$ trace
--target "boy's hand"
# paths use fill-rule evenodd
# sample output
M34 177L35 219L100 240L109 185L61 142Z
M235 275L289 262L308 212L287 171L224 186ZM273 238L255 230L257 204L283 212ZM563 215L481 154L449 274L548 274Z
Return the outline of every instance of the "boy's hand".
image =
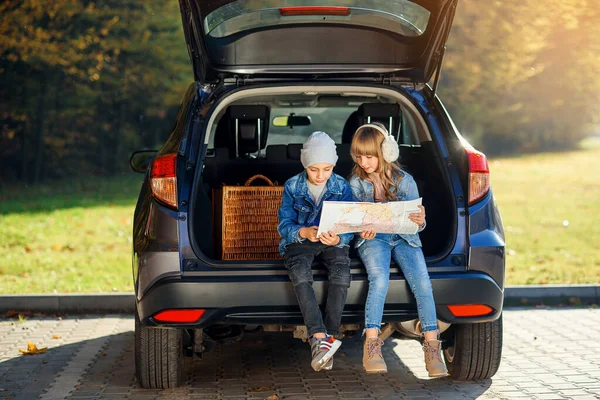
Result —
M311 227L305 227L300 229L299 234L301 238L304 238L309 240L312 242L318 242L319 240L317 237L318 228L317 226L313 226Z
M333 233L330 231L326 232L321 233L319 240L324 244L330 246L334 246L340 243L341 239L337 234Z
M375 237L376 233L374 230L368 229L361 232L360 237L364 239L369 240L373 239Z
M409 214L409 219L414 222L419 226L423 225L425 221L425 209L421 204L417 207L422 211L418 213L413 213Z

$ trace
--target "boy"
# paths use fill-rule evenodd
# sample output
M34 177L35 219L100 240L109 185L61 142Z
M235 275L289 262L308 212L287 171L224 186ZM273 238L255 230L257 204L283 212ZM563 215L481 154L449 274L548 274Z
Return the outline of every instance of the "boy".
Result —
M333 356L342 343L332 336L339 334L342 313L351 279L350 275L348 251L353 234L338 235L328 232L317 235L323 201L353 201L353 195L348 182L332 171L338 159L335 143L326 133L318 131L313 133L302 146L301 159L305 171L291 178L285 183L282 202L278 215L279 220L278 231L282 239L279 247L296 294L308 333L312 354L311 365L315 371L332 369L333 363ZM314 257L320 253L328 270L329 285L324 319L323 318L312 286L313 278L311 267Z

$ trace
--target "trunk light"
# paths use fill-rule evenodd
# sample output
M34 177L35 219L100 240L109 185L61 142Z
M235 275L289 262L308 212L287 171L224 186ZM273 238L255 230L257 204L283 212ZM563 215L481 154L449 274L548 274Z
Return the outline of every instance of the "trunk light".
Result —
M151 168L150 180L151 184L152 192L156 199L166 204L171 207L176 208L177 206L177 190L176 167L176 154L169 154L156 158L153 162Z
M203 309L178 309L174 310L165 310L160 312L153 316L153 319L158 322L169 323L192 323L198 321L204 313L206 311Z
M482 304L467 304L463 305L449 305L447 306L450 311L454 317L470 317L483 316L491 314L494 310L490 307L486 305Z
M285 17L292 16L305 16L310 15L333 16L350 16L350 9L347 7L337 7L315 6L299 6L297 7L286 7L280 8L280 15Z
M469 169L469 205L471 205L485 196L489 192L490 186L490 179L488 163L485 155L482 153L472 148L466 148L466 152L468 157Z

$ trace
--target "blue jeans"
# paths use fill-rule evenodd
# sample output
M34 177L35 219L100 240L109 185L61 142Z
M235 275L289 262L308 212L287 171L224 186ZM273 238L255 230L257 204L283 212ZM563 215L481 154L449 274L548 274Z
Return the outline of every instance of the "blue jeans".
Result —
M293 285L309 336L319 333L327 333L331 335L338 335L343 311L351 281L348 252L350 248L346 246L340 247L323 245L319 242L311 242L307 240L301 243L293 243L286 246L284 256L284 265L288 270L290 279ZM312 264L315 256L322 254L322 258L328 272L328 289L324 317L322 314L312 285L313 281Z
M423 253L421 247L413 247L398 235L386 234L377 234L375 238L364 242L358 249L360 256L368 274L369 287L365 310L365 327L380 329L386 296L388 291L391 257L393 256L395 261L400 267L407 281L416 300L418 313L422 328L422 332L433 331L437 330L436 311L432 288Z

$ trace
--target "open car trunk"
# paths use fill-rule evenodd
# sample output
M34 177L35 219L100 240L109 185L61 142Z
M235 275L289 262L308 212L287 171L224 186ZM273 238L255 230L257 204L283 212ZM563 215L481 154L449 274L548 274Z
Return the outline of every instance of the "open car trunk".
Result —
M221 228L218 190L225 185L243 185L252 175L261 174L282 186L287 179L303 170L300 160L300 150L305 139L314 131L321 130L329 134L336 142L339 159L333 171L346 178L350 177L353 162L350 153L351 137L359 126L368 122L381 122L395 135L400 147L400 163L416 180L427 214L427 228L420 233L425 256L430 260L441 258L450 252L455 242L457 213L453 192L443 160L422 118L415 107L405 96L390 88L358 87L337 87L330 85L318 90L307 91L300 87L256 88L240 90L222 99L206 122L204 139L206 152L200 154L201 176L196 177L191 206L190 233L194 249L200 258L222 266L237 264L241 266L263 265L270 263L280 266L282 261L276 259L252 261L216 261L222 259L218 232ZM255 239L255 246L262 246L261 239ZM357 252L352 250L351 257L358 260ZM380 94L395 93L394 97ZM288 126L298 122L300 126ZM273 226L264 228L273 230Z
M180 0L182 20L196 81L205 83L215 81L220 77L230 77L247 75L269 77L302 76L306 78L316 75L344 77L355 76L384 76L414 83L427 83L441 64L445 44L453 21L457 0L288 0L276 1L220 0Z

